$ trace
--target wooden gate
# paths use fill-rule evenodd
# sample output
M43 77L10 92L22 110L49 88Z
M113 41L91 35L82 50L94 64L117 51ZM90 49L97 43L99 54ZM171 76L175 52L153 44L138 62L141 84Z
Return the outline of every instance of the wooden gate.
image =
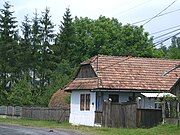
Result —
M130 103L122 104L118 103L104 102L103 106L102 121L102 126L109 127L123 127L130 128L128 127L135 128L136 126L136 120L137 108L137 104L135 103Z

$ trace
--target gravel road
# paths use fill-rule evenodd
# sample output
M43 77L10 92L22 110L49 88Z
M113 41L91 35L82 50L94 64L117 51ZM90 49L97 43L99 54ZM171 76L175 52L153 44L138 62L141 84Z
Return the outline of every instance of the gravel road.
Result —
M0 135L83 135L80 133L76 133L72 131L63 130L51 129L40 128L26 127L22 126L8 125L0 125Z

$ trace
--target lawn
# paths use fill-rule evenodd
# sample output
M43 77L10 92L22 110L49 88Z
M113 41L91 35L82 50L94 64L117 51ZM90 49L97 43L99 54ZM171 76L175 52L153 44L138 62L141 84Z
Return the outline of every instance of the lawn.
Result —
M16 119L4 118L0 118L0 124L11 124L27 126L36 127L41 127L55 129L53 128L59 129L63 129L74 130L91 135L146 135L180 135L180 127L177 127L177 125L169 125L167 124L163 125L159 125L155 127L147 129L138 128L134 129L120 128L104 128L81 126L73 126L71 125L67 122L59 123L55 121L44 121L40 120L24 119Z

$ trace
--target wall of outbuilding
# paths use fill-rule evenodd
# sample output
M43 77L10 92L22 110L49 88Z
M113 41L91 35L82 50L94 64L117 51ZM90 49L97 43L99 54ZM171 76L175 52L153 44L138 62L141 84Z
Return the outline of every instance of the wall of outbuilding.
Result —
M71 97L71 102L70 117L69 122L75 125L81 125L94 126L95 114L95 102L96 94L95 92L91 92L86 90L86 91L77 90L77 92L75 89L73 92L72 90ZM82 94L90 94L90 110L86 111L86 110L81 111L80 108L80 95Z

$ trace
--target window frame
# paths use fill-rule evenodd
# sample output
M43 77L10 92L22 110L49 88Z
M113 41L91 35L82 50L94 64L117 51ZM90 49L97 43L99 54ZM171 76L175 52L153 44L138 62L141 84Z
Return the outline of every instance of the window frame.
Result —
M90 111L90 100L91 102L90 96L91 98L90 94L80 94L80 111Z

